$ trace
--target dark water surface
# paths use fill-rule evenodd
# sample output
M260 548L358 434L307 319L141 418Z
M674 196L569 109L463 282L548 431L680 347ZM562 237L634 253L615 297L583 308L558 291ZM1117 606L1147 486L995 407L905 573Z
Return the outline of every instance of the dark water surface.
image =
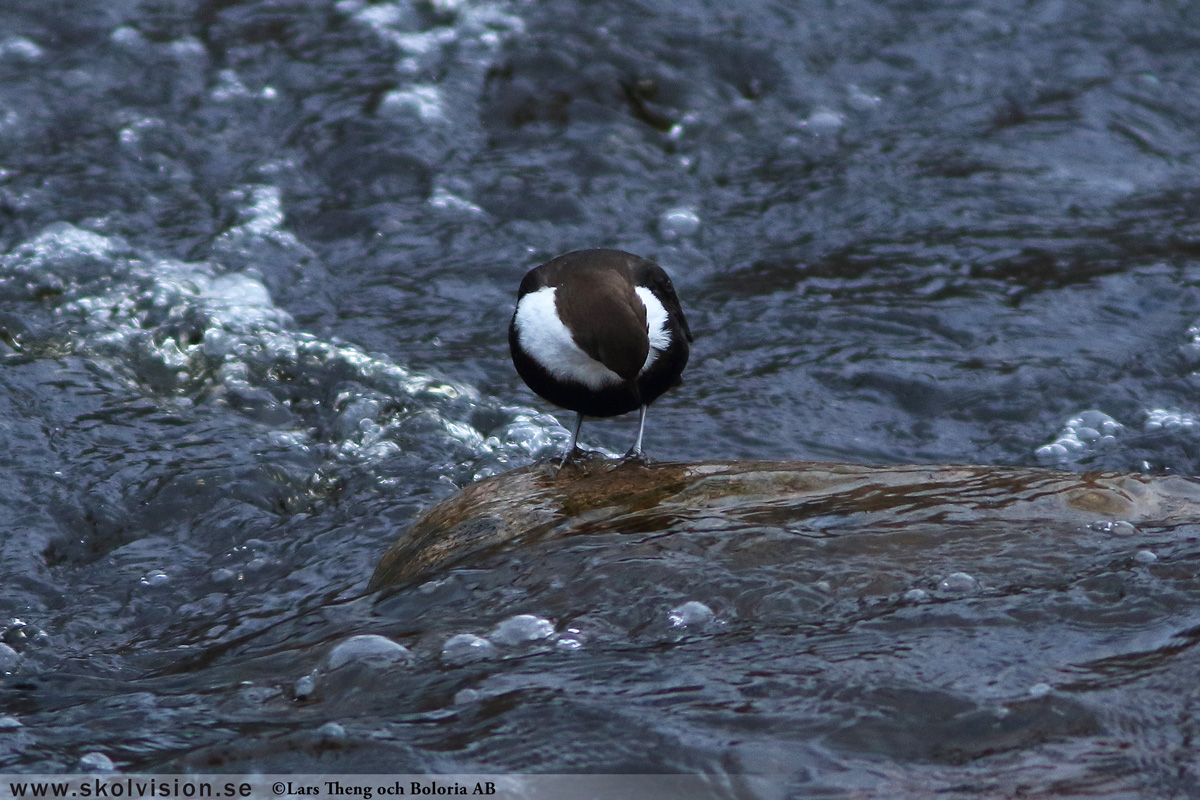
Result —
M765 795L1200 797L1200 526L1031 529L1020 536L989 537L985 516L948 537L897 524L831 540L760 531L663 548L615 534L533 545L380 598L361 596L376 560L418 511L470 481L550 454L567 434L518 381L503 333L522 272L557 253L584 246L617 246L658 260L673 276L697 338L685 385L652 409L646 447L658 459L774 458L1200 473L1200 5L1183 2L642 2L3 0L0 16L0 639L0 771L56 772L111 764L121 771L678 771L779 776ZM356 651L335 671L334 645L358 634L386 635L410 651L384 668ZM588 425L585 440L621 452L633 437L633 419Z

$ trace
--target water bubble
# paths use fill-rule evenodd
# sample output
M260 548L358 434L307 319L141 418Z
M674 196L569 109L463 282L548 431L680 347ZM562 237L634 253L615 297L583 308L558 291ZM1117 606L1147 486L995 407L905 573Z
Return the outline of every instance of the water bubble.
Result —
M1090 409L1070 418L1059 432L1054 441L1040 447L1035 451L1035 455L1040 461L1062 463L1078 460L1097 450L1115 443L1117 436L1126 429L1123 425L1110 416L1098 410Z
M1147 550L1141 550L1136 553L1134 557L1136 561L1142 564L1151 564L1157 562L1159 559L1157 555L1153 551Z
M508 618L497 625L488 638L494 643L504 645L515 645L527 642L545 639L553 635L555 630L553 623L543 618L527 614L522 614Z
M102 753L97 751L93 751L82 756L79 761L79 770L87 772L111 772L116 770L115 765L109 757Z
M473 634L461 633L450 637L443 645L441 655L443 661L452 665L461 665L493 657L495 653L495 648L489 640Z
M143 47L147 44L147 40L137 29L130 26L122 26L115 29L110 35L110 41L120 46L132 48L139 48Z
M222 320L228 322L242 322L251 324L263 318L264 313L275 309L268 289L261 281L243 273L230 273L211 279L203 296L214 309L223 312ZM244 212L251 219L247 224L255 234L266 235L281 223L281 212L275 207L279 200L273 192L261 196L255 193L253 205Z
M1124 430L1124 426L1109 415L1095 409L1082 412L1076 417L1069 420L1067 424L1080 430L1093 430L1098 435L1111 435Z
M237 573L233 570L228 568L218 568L212 572L210 576L211 580L217 583L226 583L234 581L237 577Z
M1031 686L1028 691L1029 696L1036 698L1045 696L1052 692L1052 688L1048 683L1040 682Z
M33 61L39 59L43 54L43 49L30 39L20 36L13 36L0 41L0 58L8 58L19 61Z
M264 556L258 556L244 565L244 570L249 573L259 572L274 563L272 560Z
M697 213L691 208L680 207L665 211L659 218L659 229L663 234L671 237L676 236L690 236L695 234L699 229L701 221Z
M938 591L949 594L960 595L972 594L978 591L980 587L978 581L972 576L964 572L955 572L948 575L938 583Z
M152 587L162 586L170 582L170 578L163 570L152 570L140 579L141 586Z
M800 124L815 135L833 134L843 126L843 120L840 114L828 109L818 109Z
M249 97L251 93L234 70L225 68L218 73L216 85L210 94L213 100L220 102L242 97Z
M423 121L441 120L445 118L444 106L440 90L435 85L413 85L401 90L394 90L384 95L380 105L382 112L396 113L407 110L414 112Z
M1035 452L1035 457L1041 461L1057 461L1066 460L1068 456L1068 451L1065 447L1058 443L1054 443L1040 446Z
M917 588L913 588L904 593L903 598L904 602L915 604L927 602L930 598L928 592L923 589Z
M7 715L0 716L0 731L13 730L24 726L16 717Z
M294 695L297 700L305 700L310 698L314 695L316 687L316 683L313 675L307 675L300 678L295 682L293 691Z
M329 669L333 670L351 662L379 665L386 665L401 661L408 661L410 654L408 649L386 637L372 634L353 636L340 642L330 653L328 659Z
M59 279L67 279L80 282L121 275L128 271L128 265L119 264L113 257L126 254L128 248L121 240L113 239L60 222L50 224L33 239L20 245L9 253L10 269L34 276L52 275Z
M851 85L848 89L847 101L850 107L858 111L867 111L877 106L881 101L880 97L863 92L859 87Z
M473 214L485 214L484 210L479 206L443 187L436 187L427 202L435 208L467 212ZM440 346L440 342L435 339L434 346Z
M20 660L20 655L9 644L0 643L0 673L10 673L16 668Z
M1147 417L1143 429L1148 432L1163 430L1181 430L1190 431L1196 428L1199 422L1195 415L1172 408L1173 409L1151 409L1146 412Z
M185 36L177 40L171 42L168 47L171 54L179 59L188 59L203 58L208 55L208 51L204 44L197 38L193 36Z
M1120 535L1130 535L1137 532L1137 527L1128 521L1119 520L1117 521L1102 521L1089 524L1089 529L1101 533Z
M669 619L672 626L677 627L687 627L707 625L715 619L715 612L706 605L698 601L693 600L684 603L672 609L669 613Z
M454 703L460 705L477 701L481 697L481 692L473 688L465 688L454 694Z
M29 638L30 630L29 625L19 618L10 618L0 635L0 640L8 644L24 642Z
M458 11L466 6L466 0L430 0L430 4L434 11L440 14L444 15L457 13Z
M556 640L555 645L559 649L567 651L573 651L581 649L587 641L588 637L581 628L572 626L567 628L560 637Z
M248 706L261 706L281 694L281 689L274 686L255 686L251 681L244 681L243 686L238 693L238 699Z
M352 397L344 395L337 398L338 410L338 415L334 424L334 430L338 438L345 439L365 431L367 423L374 423L379 417L383 410L383 398L362 396Z
M343 726L333 721L322 724L317 730L317 736L323 740L330 741L343 740L346 736L346 732Z

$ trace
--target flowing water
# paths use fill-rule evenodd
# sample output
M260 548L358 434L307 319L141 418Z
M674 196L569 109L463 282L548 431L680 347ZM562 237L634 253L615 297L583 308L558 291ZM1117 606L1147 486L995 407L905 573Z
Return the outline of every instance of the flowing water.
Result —
M775 775L766 785L728 782L731 792L783 796L972 794L1110 797L1199 796L1200 525L990 529L985 510L933 535L898 518L838 538L833 514L791 537L774 529L687 538L668 547L619 533L533 544L382 595L363 594L376 561L419 511L475 479L531 463L563 446L568 433L517 379L504 332L523 271L570 248L615 246L658 260L672 275L697 338L684 385L651 409L646 446L657 459L813 459L882 465L963 463L1195 475L1200 469L1200 5L1168 2L561 1L4 0L0 7L0 682L0 771L589 771ZM635 419L587 423L583 440L618 453L632 441Z

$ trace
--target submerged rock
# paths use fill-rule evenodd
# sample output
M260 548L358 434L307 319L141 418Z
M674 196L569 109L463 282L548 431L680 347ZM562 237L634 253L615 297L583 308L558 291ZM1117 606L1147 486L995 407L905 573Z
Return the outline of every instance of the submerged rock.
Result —
M1185 477L1101 472L1081 474L1042 469L948 466L872 467L846 464L805 462L708 461L693 463L621 464L591 456L557 471L543 463L484 479L461 490L421 516L381 559L370 582L372 590L405 583L501 548L548 538L611 532L688 532L701 523L708 534L725 530L733 537L748 526L788 528L819 524L827 535L836 535L839 520L860 529L864 524L886 524L891 531L906 526L996 530L996 525L1028 526L1039 521L1078 523L1080 535L1098 535L1099 523L1117 520L1129 524L1200 520L1200 481Z

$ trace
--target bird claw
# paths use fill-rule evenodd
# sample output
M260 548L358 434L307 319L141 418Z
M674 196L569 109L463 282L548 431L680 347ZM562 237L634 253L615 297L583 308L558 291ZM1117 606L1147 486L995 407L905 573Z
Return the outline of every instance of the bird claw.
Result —
M611 472L627 465L631 465L643 467L647 467L653 462L645 455L644 451L640 450L634 447L607 469Z
M569 463L574 463L576 458L576 454L584 452L577 446L573 446L563 457L562 459L558 464L556 468L560 470Z
M550 478L557 478L560 472L567 466L574 466L578 464L582 457L586 457L590 454L579 446L574 446L564 454L562 458L556 462L551 458L547 463L547 471Z

